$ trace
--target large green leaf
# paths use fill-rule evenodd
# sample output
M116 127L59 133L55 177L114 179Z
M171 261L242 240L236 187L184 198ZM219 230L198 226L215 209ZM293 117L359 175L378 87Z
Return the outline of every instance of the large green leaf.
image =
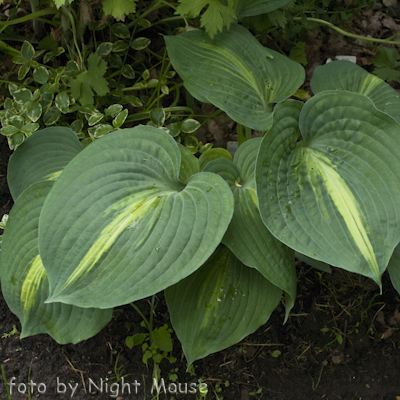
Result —
M362 68L351 62L347 61L335 61L316 68L310 83L313 92L316 94L322 91L331 90L345 90L364 94L371 99L379 110L388 114L400 124L400 94L387 83L381 79L374 75L369 73Z
M270 12L285 6L291 0L236 0L234 6L235 8L235 12L238 17L245 17L254 16Z
M63 344L71 342L76 343L91 337L100 331L110 320L112 316L112 309L101 310L96 308L82 308L60 303L44 304L49 294L49 286L47 277L38 252L38 225L39 217L44 201L54 182L44 181L32 185L19 196L10 214L3 238L0 262L0 272L1 284L4 297L10 309L20 319L22 327L21 338L42 333L46 333L52 336L58 343Z
M400 245L397 245L388 264L388 270L390 277L392 283L397 292L400 294Z
M265 226L260 217L256 192L255 171L255 163L262 138L256 138L247 141L241 145L235 155L234 162L224 159L216 159L207 164L204 171L217 173L228 182L233 193L235 203L233 216L222 242L234 253L239 260L249 267L255 268L269 281L286 292L286 319L294 303L296 295L296 276L294 251L275 238Z
M293 94L304 81L305 74L302 66L283 55L263 47L247 29L234 23L230 29L217 34L213 40L202 30L191 31L175 36L165 36L169 58L174 68L184 81L185 86L194 97L203 102L211 103L223 110L234 120L244 125L257 130L264 131L270 127L272 120L272 103L281 101Z
M180 144L178 144L179 149L181 154L181 163L180 170L179 179L186 184L187 184L191 176L199 172L200 170L199 159L193 155L193 153L186 147Z
M229 249L221 245L203 266L189 277L166 289L165 294L173 328L178 336L189 365L199 359L237 343L246 336L252 333L267 321L279 302L282 292L268 281L257 271L242 264Z
M274 115L274 126L263 139L256 167L257 191L261 216L265 224L277 238L300 253L338 267L370 277L381 286L381 276L386 267L394 248L400 240L398 205L400 201L400 127L391 117L377 110L371 100L364 95L345 91L326 91L316 95L304 105L294 101L287 101L277 105ZM297 143L300 133L304 140Z
M10 158L7 177L10 191L14 200L27 188L33 184L45 180L55 180L68 163L82 150L82 146L79 141L75 133L68 128L64 127L51 127L35 132L22 143L16 150Z
M227 183L217 175L209 173L198 173L190 177L186 186L178 178L180 173L181 153L174 139L162 129L146 126L139 126L110 133L89 146L74 158L57 180L45 203L40 221L39 250L50 281L51 295L49 301L59 301L84 307L108 308L137 300L158 292L186 277L200 267L212 253L223 237L233 213L233 196Z

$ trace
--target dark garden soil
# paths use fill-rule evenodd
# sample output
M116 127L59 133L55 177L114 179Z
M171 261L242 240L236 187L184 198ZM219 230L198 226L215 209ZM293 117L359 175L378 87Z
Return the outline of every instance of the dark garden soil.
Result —
M208 385L209 390L206 399L244 400L252 399L307 400L321 399L368 400L400 400L400 299L385 273L383 281L383 295L374 283L366 278L334 268L332 274L322 273L299 262L298 269L298 298L287 323L283 325L283 306L279 307L265 325L236 345L194 363L194 374L187 373L185 360L178 339L174 336L173 356L178 359L174 364L164 359L161 364L161 374L167 389L176 373L176 384L184 393L185 383L197 383L200 378ZM7 335L16 327L20 331L19 321L9 310L4 300L0 297L0 361L5 374L0 380L0 398L7 399L7 393L3 378L13 382L11 399L37 398L46 399L149 399L157 398L155 392L151 393L153 364L150 360L147 367L142 361L142 352L140 346L129 349L125 344L126 337L145 330L140 326L141 318L131 306L116 308L111 322L96 336L76 345L59 345L46 334L20 340L18 334ZM322 27L307 39L307 76L309 80L314 69L329 57L333 58L337 55L355 55L361 66L371 71L374 48L358 40L348 39ZM377 5L375 10L367 11L353 21L352 29L354 33L384 38L400 30L400 21L382 13ZM12 204L6 181L6 168L10 153L5 137L0 136L0 217L10 211ZM231 127L212 120L202 135L216 142L226 140L232 133ZM163 294L159 293L154 318L154 326L170 324ZM159 399L200 399L200 394L170 393L160 393ZM151 305L146 299L136 304L147 317ZM109 391L111 383L118 383L119 393L114 392ZM130 385L131 395L126 386L122 394L122 378ZM139 385L135 393L135 380Z

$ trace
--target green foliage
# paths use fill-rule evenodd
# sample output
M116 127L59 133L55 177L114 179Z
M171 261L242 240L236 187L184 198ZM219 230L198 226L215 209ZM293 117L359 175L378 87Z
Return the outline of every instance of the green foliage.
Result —
M4 333L2 336L2 338L6 338L10 337L14 335L20 335L20 333L17 329L15 325L13 325L13 329L8 333Z
M131 14L136 12L136 4L138 0L104 0L102 3L103 7L103 11L105 15L110 15L115 18L120 20L124 19L125 15ZM53 0L57 8L68 5L70 3L75 0Z
M106 95L109 91L107 80L103 77L107 69L107 63L103 60L99 54L93 53L88 56L88 69L78 73L71 81L71 93L73 97L83 105L93 105L94 100L93 93L93 89L99 97Z
M70 7L62 7L59 13L64 13L70 23L73 36L69 42L66 32L64 40L59 42L50 36L43 38L37 46L25 41L21 48L13 58L14 63L19 67L19 78L25 81L21 83L9 83L8 87L11 97L4 102L4 109L0 111L1 128L0 133L6 135L11 149L15 149L36 130L57 124L70 127L77 135L85 147L105 134L130 125L136 121L152 121L156 110L160 109L165 114L163 124L174 128L174 135L177 141L190 147L193 152L203 152L209 148L210 144L205 145L197 140L194 129L185 127L192 121L199 126L198 122L193 119L193 111L188 107L176 107L179 97L178 85L171 81L175 74L166 61L164 51L160 50L161 56L149 50L152 41L142 34L135 37L127 24L111 22L109 27L91 24L91 44L99 39L95 36L106 35L109 41L101 41L97 48L85 43L79 36ZM150 55L147 63L141 59L129 64L122 62L126 58L135 59L135 52L144 52ZM168 96L171 107L164 107L162 98ZM144 3L138 12L146 13L149 6ZM161 63L154 63L154 58L161 57L165 60ZM148 20L140 19L140 24L148 24ZM92 12L102 12L93 7Z
M153 328L154 294L164 289L173 328L182 345L188 364L236 343L266 322L284 295L287 318L296 298L295 254L320 270L329 271L331 265L370 277L381 287L381 277L387 267L396 290L400 287L398 209L400 202L400 105L399 94L379 78L348 62L336 62L317 68L310 84L315 96L304 102L288 100L304 82L304 42L297 40L289 58L262 46L248 30L234 21L268 12L266 30L278 34L276 27L287 27L289 37L295 33L300 13L308 12L312 4L306 1L252 1L182 0L176 10L179 15L200 16L207 33L197 30L165 38L168 55L141 32L152 23L142 18L129 23L92 24L93 38L104 29L104 39L96 48L79 33L70 9L62 7L73 34L65 48L48 38L36 47L26 41L14 58L22 84L9 83L10 96L1 112L2 132L15 150L9 164L8 181L15 203L5 227L0 264L0 276L4 298L22 323L22 337L48 332L58 343L78 342L96 334L111 318L113 307L153 296L149 321L141 314L146 332L126 337L127 347L142 346L143 362L153 361L153 378L160 379L160 362L165 358L172 362L173 342L168 324ZM174 81L173 65L189 93L199 101L212 103L241 126L241 145L233 159L224 151L199 142L195 135L201 125L190 106L179 105L181 84ZM166 2L155 3L154 8L135 1L103 2L106 12L120 19L131 12L146 15ZM333 1L320 0L327 11L314 10L318 17L333 16ZM398 67L398 58L385 49L385 60ZM263 137L251 139L251 129L262 131ZM56 64L61 55L69 60L63 67ZM332 339L340 343L340 333L331 331ZM349 14L339 9L340 19L347 20ZM307 18L302 19L304 30L311 27ZM115 363L116 379L121 371ZM51 326L42 316L50 316Z
M377 53L373 59L374 67L374 74L375 74L382 79L388 81L393 81L400 82L400 69L399 71L400 63L400 58L398 50L394 48L390 48L379 46L377 49Z
M103 10L106 15L111 15L117 19L123 19L125 15L131 14L136 12L136 4L138 0L103 0Z
M176 358L167 353L171 354L173 349L173 341L171 335L173 330L169 328L167 324L154 329L153 326L153 315L155 308L154 302L156 297L153 295L150 310L150 316L149 321L136 306L137 305L131 304L136 310L142 318L141 326L145 328L148 332L144 333L138 333L132 336L127 336L125 342L127 347L131 349L135 346L141 346L142 352L143 352L142 361L147 366L150 359L153 361L153 371L152 375L157 383L161 377L160 373L161 371L159 366L163 359L167 359L171 363L175 362ZM175 374L171 374L170 380L173 380Z
M180 3L177 9L177 13L183 16L186 15L193 18L197 17L205 7L206 9L201 18L201 26L205 28L207 33L208 33L212 39L218 31L222 31L224 27L229 28L232 22L236 21L236 16L234 10L229 6L223 4L218 0L179 0Z

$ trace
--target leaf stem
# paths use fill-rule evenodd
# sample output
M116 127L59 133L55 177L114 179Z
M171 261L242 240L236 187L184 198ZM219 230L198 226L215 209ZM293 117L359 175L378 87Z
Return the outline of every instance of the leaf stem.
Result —
M136 311L139 314L146 326L146 327L150 333L150 331L151 327L149 322L142 312L140 310L134 303L130 303L130 304Z
M40 10L22 17L13 20L5 21L0 21L0 26L4 26L6 27L12 25L21 23L47 15L52 14L56 14L57 10L53 8L49 8L41 10Z
M362 40L367 42L371 42L384 43L389 44L400 45L400 41L391 41L389 37L389 39L383 39L371 38L363 36L350 33L341 29L329 22L321 19L309 17L306 17L307 20L310 21L325 25L338 32L345 36ZM302 18L300 17L295 17L292 19L297 20L302 20Z
M70 11L63 5L62 8L65 13L69 18L70 19L73 37L74 44L76 48L80 62L80 66L81 68L85 68L84 65L83 58L78 45L77 41L76 32L76 28L74 19Z
M249 139L251 139L251 136L252 132L250 128L238 123L237 125L238 139L238 146L239 146Z

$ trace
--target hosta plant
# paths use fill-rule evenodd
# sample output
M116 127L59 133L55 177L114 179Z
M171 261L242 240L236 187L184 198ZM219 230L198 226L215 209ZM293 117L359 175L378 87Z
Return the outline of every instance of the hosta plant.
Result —
M236 343L266 322L280 301L283 292L287 318L296 298L295 256L312 259L370 277L381 287L381 276L388 267L395 287L399 288L400 276L397 253L391 258L400 238L398 205L400 201L400 126L397 120L400 107L398 93L383 81L349 62L336 62L317 68L311 84L315 96L305 103L286 99L297 90L304 78L304 70L300 65L261 46L249 32L237 25L232 25L230 33L218 33L213 41L200 30L166 38L170 60L194 98L213 103L242 125L263 132L263 137L244 141L232 160L222 152L198 160L188 148L176 143L166 127L138 126L109 133L83 149L74 133L67 128L50 128L34 133L21 144L10 159L8 178L15 205L10 214L4 234L0 262L0 276L4 298L22 322L22 337L42 332L51 334L56 340L77 342L98 332L110 318L112 308L144 298L164 290L173 325L189 363Z

